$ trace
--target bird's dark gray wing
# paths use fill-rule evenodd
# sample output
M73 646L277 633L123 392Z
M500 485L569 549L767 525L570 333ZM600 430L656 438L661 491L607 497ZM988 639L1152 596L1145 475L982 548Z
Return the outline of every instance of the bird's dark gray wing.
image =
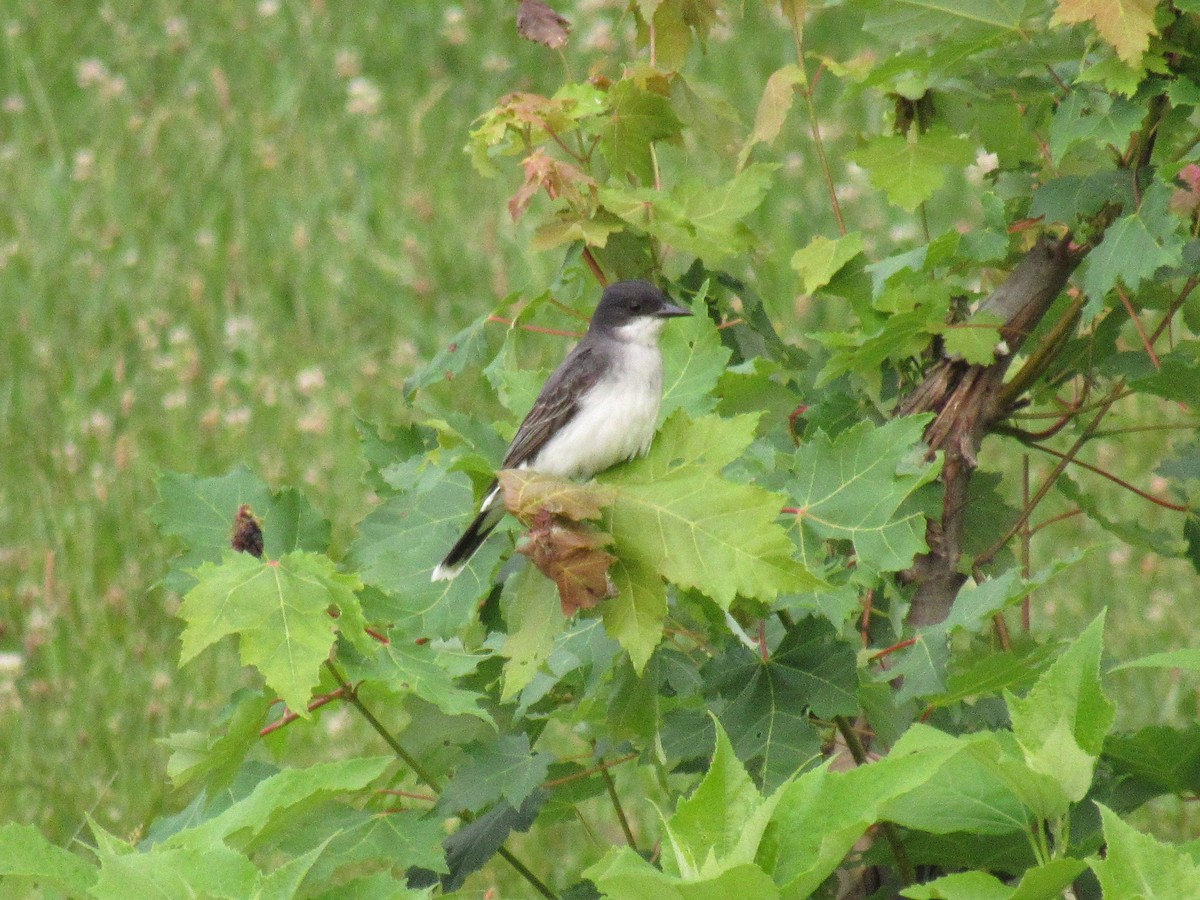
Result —
M576 347L547 381L520 427L503 461L502 468L514 468L532 460L552 436L571 420L578 410L580 397L587 393L600 379L608 362L604 349L586 341Z

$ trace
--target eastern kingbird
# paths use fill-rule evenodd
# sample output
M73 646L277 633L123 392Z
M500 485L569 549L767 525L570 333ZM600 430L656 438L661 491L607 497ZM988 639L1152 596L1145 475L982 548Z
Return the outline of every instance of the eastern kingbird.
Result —
M621 281L606 287L584 337L548 379L508 449L501 467L527 469L546 475L569 478L587 478L615 464L646 452L654 434L662 396L663 362L657 339L668 318L691 315L690 311L672 303L660 289L644 281ZM432 574L433 581L454 579L503 517L504 507L497 481L493 481L473 521Z

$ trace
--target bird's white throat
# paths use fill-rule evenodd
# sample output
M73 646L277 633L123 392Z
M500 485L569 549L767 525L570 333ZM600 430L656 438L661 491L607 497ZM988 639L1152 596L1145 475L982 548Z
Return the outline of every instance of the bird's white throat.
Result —
M612 330L613 337L622 342L639 344L645 346L656 346L660 335L668 319L655 316L640 316Z

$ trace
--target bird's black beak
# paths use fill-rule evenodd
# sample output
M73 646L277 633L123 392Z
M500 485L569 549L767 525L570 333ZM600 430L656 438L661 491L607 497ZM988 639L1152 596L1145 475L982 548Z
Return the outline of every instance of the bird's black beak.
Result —
M664 306L655 313L656 317L664 318L688 316L694 315L691 311L667 300Z

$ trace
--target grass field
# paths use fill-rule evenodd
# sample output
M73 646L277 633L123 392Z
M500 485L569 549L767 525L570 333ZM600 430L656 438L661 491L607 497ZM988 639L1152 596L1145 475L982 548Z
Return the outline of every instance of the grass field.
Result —
M119 835L137 833L152 816L187 799L170 795L159 737L210 722L243 676L228 645L178 671L177 598L155 586L172 552L149 520L156 474L164 468L211 476L244 461L275 486L299 485L334 523L335 545L343 547L369 507L353 420L403 421L402 381L451 334L511 291L544 289L559 259L526 250L527 233L510 222L504 204L513 184L480 178L462 151L471 121L509 90L553 87L562 79L550 53L515 36L511 2L407 3L361 0L350 7L314 0L201 3L114 1L101 5L12 0L0 14L0 313L0 820L32 823L63 843L85 830L88 815ZM1049 590L1037 627L1070 633L1110 603L1109 631L1125 656L1180 646L1193 624L1180 603L1195 582L1189 567L1100 548L1090 564ZM802 122L783 135L781 188L761 213L763 230L784 251L829 228L819 185L805 175ZM767 73L790 60L788 40L763 22L764 41L715 42L703 72L724 83L744 122L749 121ZM1131 726L1196 716L1196 684L1128 674L1122 684L1122 723ZM579 2L574 37L593 60L628 58L630 23L621 18L622 3ZM793 309L788 252L763 253L756 281L777 312ZM1146 505L1120 492L1112 508L1128 518L1145 518ZM1157 439L1141 438L1120 451L1135 457L1163 453ZM317 756L329 748L301 738L293 752ZM1080 529L1074 543L1108 541L1098 532ZM868 227L879 225L875 207L859 210ZM812 326L782 321L792 334Z

